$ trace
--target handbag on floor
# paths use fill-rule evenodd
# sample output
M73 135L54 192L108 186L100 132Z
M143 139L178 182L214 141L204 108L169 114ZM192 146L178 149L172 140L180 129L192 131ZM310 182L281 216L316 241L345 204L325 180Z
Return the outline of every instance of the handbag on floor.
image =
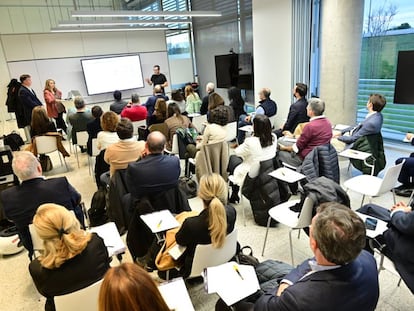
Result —
M49 156L47 155L40 155L39 159L42 169L42 171L46 172L51 170L53 169L53 165Z

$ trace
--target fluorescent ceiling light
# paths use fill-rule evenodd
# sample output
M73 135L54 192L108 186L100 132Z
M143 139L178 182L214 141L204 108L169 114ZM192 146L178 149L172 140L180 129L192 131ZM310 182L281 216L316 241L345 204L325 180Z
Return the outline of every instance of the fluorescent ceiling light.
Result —
M137 16L146 17L217 17L222 16L221 12L217 11L137 11L133 10L129 11L100 11L96 10L90 11L83 11L80 10L76 11L72 11L71 16L74 17L133 17Z
M118 21L114 20L110 21L101 21L91 20L93 21L87 20L89 21L63 21L59 22L58 27L67 27L90 26L114 26L143 25L156 25L179 24L188 24L192 22L189 20L185 21L181 20L166 20L168 21L162 20L129 20L127 21L123 20Z
M74 27L57 27L51 28L51 32L104 32L123 31L142 31L155 30L159 31L164 30L171 30L171 28L165 27L119 27L113 26L115 27L90 27L86 28Z

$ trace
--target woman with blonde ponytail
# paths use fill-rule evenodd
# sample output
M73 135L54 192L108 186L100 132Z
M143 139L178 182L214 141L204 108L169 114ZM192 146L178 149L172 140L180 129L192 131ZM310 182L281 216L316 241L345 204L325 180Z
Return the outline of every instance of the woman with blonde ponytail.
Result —
M29 270L36 287L41 294L47 298L45 308L46 311L55 310L53 297L57 295L61 295L73 292L88 286L96 282L101 279L109 268L109 259L107 249L102 239L94 233L87 233L80 228L80 225L74 214L61 205L48 203L40 205L34 217L33 221L34 227L38 235L44 242L44 250L41 255L30 263Z
M196 244L211 244L216 248L222 248L227 234L231 233L234 228L236 217L236 211L233 206L227 205L227 185L223 178L219 175L214 173L202 176L200 180L200 185L198 195L203 201L204 210L198 216L187 218L176 235L176 242L180 245L186 246L183 269L179 270L184 277L188 276L190 272Z

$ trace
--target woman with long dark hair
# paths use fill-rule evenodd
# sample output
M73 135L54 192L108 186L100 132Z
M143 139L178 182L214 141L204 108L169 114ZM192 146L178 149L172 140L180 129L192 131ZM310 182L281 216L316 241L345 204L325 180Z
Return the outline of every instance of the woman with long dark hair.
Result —
M167 126L168 130L167 145L167 149L171 151L172 145L173 137L176 133L177 128L186 128L193 127L193 126L190 120L187 116L181 114L181 112L179 106L175 103L171 103L168 107L168 118L164 122Z
M228 97L230 102L229 106L233 108L233 109L235 120L239 120L240 115L245 114L246 114L245 110L244 109L245 102L241 95L241 90L238 88L233 86L228 89Z
M269 118L265 115L256 115L253 121L253 136L246 138L243 144L242 144L235 149L235 155L230 156L228 170L234 177L236 183L232 185L232 194L229 201L231 203L239 202L239 197L238 195L239 187L243 182L247 174L251 177L257 176L260 166L260 162L271 159L276 156L277 144L276 136L272 133L271 124Z

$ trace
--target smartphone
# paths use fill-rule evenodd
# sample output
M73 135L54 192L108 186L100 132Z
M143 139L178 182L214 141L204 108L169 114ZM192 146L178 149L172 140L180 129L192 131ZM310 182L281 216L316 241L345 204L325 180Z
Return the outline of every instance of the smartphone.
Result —
M371 218L372 217L367 217L365 221L365 225L366 229L371 230L375 230L377 225L377 219Z

